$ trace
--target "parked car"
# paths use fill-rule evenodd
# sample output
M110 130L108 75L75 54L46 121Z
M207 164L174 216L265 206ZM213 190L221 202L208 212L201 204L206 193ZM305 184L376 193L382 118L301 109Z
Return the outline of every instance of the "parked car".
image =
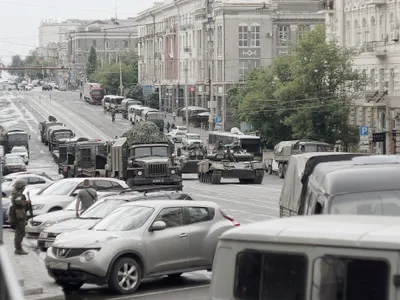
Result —
M3 170L3 174L6 175L13 173L22 171L26 171L26 167L25 163L21 157L21 156L14 154L6 154L4 158Z
M43 84L42 87L42 91L51 91L52 89L51 85L47 84Z
M84 283L107 284L113 290L119 294L127 294L135 292L143 279L165 275L175 278L179 277L182 273L197 270L211 270L215 250L221 233L240 225L220 210L219 206L211 202L175 200L168 201L158 200L132 202L119 207L89 230L76 231L61 234L56 239L52 247L48 249L45 264L49 274L65 290L78 290ZM77 274L90 274L90 276L77 276Z
M30 91L34 89L34 86L31 84L29 84L25 86L25 90L28 91Z
M65 85L60 85L58 89L60 91L67 91L67 86Z
M123 181L112 178L102 178L96 177L94 178L69 178L60 180L52 184L33 197L31 197L33 213L34 217L50 212L61 210L65 208L74 200L78 193L83 187L83 182L85 179L89 179L91 183L91 187L98 191L115 190L122 190L128 188L125 182ZM27 237L38 238L40 233L43 229L40 224L30 220L26 228Z
M203 146L203 142L200 136L200 135L192 133L186 133L186 134L182 139L182 145L183 147L187 147L190 145L196 145Z
M39 188L42 188L49 185L53 183L53 181L52 180L40 175L30 174L17 174L19 175L9 174L11 175L4 176L3 181L1 185L2 193L3 197L8 197L12 194L11 193L14 188L15 181L18 179L22 179L25 180L28 186L33 185Z
M131 193L124 193L121 195L109 196L105 197L101 200L99 200L94 204L78 218L74 218L75 214L69 220L61 222L56 222L50 227L45 223L45 228L40 234L38 241L38 248L44 250L50 247L59 234L75 230L83 230L91 228L102 219L117 208L122 205L129 202L144 200L155 200L159 199L172 200L193 200L190 195L179 191L178 192L172 191L164 191L160 192L140 193L137 192ZM39 221L36 217L34 221Z
M181 143L183 138L186 134L186 133L182 131L176 131L178 130L171 132L167 134L174 143Z
M187 127L185 126L176 126L176 128L172 131L181 131L187 133L188 131Z
M27 148L23 146L14 146L11 150L11 154L15 154L21 156L21 157L26 165L29 163L29 154Z

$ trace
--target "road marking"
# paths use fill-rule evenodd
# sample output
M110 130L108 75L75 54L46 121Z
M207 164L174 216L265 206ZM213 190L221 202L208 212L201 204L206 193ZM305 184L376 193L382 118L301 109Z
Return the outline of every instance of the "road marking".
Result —
M208 285L202 285L191 287L184 288L180 288L168 290L159 291L155 292L146 293L138 295L122 296L123 297L111 298L116 300L118 300L139 298L150 296L153 296L162 294L167 293L171 293L184 291L197 289L202 288L210 287L209 283Z

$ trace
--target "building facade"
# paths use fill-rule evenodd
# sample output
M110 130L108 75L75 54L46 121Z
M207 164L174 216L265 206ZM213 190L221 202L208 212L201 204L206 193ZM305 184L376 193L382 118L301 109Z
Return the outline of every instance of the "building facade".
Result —
M337 0L330 4L326 15L328 38L335 38L342 46L354 48L358 53L354 61L354 68L369 78L364 92L354 100L350 118L351 123L358 126L369 126L369 133L384 133L385 141L374 142L371 135L369 139L370 147L364 150L376 153L400 153L400 88L399 84L400 76L400 49L399 36L400 2L385 0L356 1L352 0Z
M158 4L139 14L137 18L139 37L139 78L142 85L162 86L163 106L176 110L185 106L185 83L187 83L188 102L189 106L200 106L210 109L210 127L213 128L215 118L221 116L225 130L233 126L231 111L227 102L227 92L234 85L243 83L247 72L255 68L270 65L275 57L288 53L288 47L314 26L325 22L325 16L320 13L322 7L320 1L280 1L268 3L261 1L233 0L215 1L198 0L194 1L178 0Z
M95 21L85 26L78 26L75 31L70 31L67 35L68 44L67 51L67 56L69 60L68 65L71 71L71 82L84 79L86 65L88 61L89 52L92 46L96 49L97 58L101 64L110 63L119 61L119 53L130 50L136 50L137 46L137 28L134 19L118 20L112 19L108 21Z

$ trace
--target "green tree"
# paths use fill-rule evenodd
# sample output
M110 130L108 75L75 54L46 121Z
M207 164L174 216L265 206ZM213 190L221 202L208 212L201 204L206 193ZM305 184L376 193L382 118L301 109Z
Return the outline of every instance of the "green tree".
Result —
M24 62L24 66L27 67L32 67L36 68L45 67L48 65L46 61L41 61L39 58L38 52L35 50L33 50L25 57ZM26 70L25 74L31 78L36 79L43 79L47 76L47 72L39 69L37 70Z
M24 61L21 57L20 55L13 55L12 58L11 65L10 63L9 67L17 68L20 68L25 66ZM11 75L23 78L25 73L23 70L10 70L8 71Z
M94 74L96 70L98 65L97 56L96 50L94 46L92 46L89 53L88 60L86 68L87 76L89 79Z
M156 109L159 109L159 94L157 93L152 93L152 94L145 97L145 102L148 107Z
M238 120L250 123L259 131L265 140L270 146L284 140L306 138L334 144L339 141L345 146L356 143L358 133L348 123L348 117L352 98L365 86L365 78L360 74L352 69L352 60L355 54L352 50L340 47L336 42L326 41L325 30L323 26L319 26L305 35L298 45L294 47L290 54L275 59L271 66L249 72L244 85L233 89L228 93L228 100L235 110L235 115Z

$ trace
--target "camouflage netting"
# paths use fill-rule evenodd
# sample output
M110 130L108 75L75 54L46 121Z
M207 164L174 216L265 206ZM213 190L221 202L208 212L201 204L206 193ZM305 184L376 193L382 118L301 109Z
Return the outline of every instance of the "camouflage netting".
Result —
M166 135L160 131L159 127L154 123L149 121L146 121L133 125L133 127L122 135L122 137L126 137L128 145L141 144L164 143L168 143L169 141Z

